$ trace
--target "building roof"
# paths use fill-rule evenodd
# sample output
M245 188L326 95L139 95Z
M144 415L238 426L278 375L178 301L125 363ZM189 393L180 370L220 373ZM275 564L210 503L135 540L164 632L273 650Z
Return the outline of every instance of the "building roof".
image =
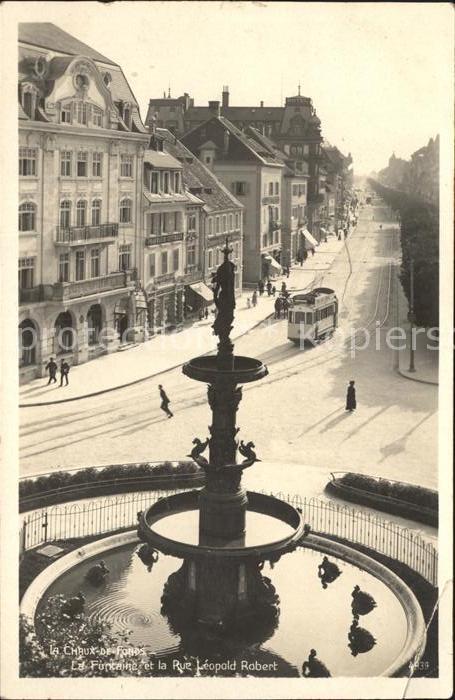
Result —
M284 107L224 107L220 106L221 117L222 116L232 121L270 120L281 121ZM188 109L184 114L185 121L207 121L212 115L210 108L203 106L195 106Z
M182 164L178 160L168 153L163 151L157 151L150 149L146 149L144 155L144 162L151 164L153 167L158 168L175 169L182 170Z
M210 213L217 210L221 211L235 208L242 209L243 206L202 162L194 156L194 154L179 141L175 139L174 135L166 129L157 129L160 135L164 136L166 143L166 148L174 157L179 159L183 167L183 179L185 186L189 189L197 190L197 196L207 205L207 209Z
M113 65L118 65L115 62L101 54L52 23L48 22L21 22L18 26L18 32L19 42L25 43L55 51L72 55L84 55L101 62Z

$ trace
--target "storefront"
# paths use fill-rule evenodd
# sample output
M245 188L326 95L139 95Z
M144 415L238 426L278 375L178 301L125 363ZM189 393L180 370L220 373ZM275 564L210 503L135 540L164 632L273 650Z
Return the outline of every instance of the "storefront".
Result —
M208 285L201 281L185 286L185 318L197 317L204 313L206 308L210 306L214 303L214 298L213 291Z
M268 254L262 254L262 270L263 278L272 279L277 277L282 274L282 266L272 255Z

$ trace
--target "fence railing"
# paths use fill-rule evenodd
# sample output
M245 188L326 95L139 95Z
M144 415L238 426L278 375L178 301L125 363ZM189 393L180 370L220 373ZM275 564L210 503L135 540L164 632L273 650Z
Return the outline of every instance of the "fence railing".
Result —
M438 557L436 548L417 533L391 522L383 520L375 515L329 501L280 493L270 494L287 502L301 510L304 522L310 525L312 532L338 537L366 547L405 564L418 573L432 585L437 587ZM81 503L60 504L27 514L22 521L20 531L20 554L48 542L97 535L134 527L137 522L137 513L164 497L180 492L181 488L167 491L132 493L114 496Z

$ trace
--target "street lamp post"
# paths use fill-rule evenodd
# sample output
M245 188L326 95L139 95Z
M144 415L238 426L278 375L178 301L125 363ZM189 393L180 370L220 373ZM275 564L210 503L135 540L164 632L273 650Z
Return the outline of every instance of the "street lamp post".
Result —
M410 264L410 308L408 317L410 322L411 339L410 346L410 357L409 372L415 372L415 359L414 336L413 332L415 319L414 314L414 261L411 257Z

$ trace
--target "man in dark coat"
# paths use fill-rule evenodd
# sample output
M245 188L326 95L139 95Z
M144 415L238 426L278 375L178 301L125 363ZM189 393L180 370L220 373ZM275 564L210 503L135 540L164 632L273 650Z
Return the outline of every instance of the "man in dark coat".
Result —
M65 379L66 384L64 385L68 385L68 376L70 368L69 363L68 365L67 361L62 359L61 361L60 368L60 387L63 386L63 380Z
M282 302L282 298L280 297L278 297L275 301L274 307L275 309L275 318L280 320L281 316Z
M270 296L272 291L272 284L270 280L268 280L266 287L267 288L267 292L268 296Z
M264 283L261 279L258 283L258 287L260 296L264 293Z
M58 367L56 363L53 358L54 357L51 357L45 368L49 373L49 377L48 386L51 382L56 383L57 381L56 375Z
M355 383L352 379L349 383L347 390L346 403L346 410L351 412L356 409L356 396Z
M169 408L170 400L167 395L162 385L160 384L158 388L160 392L161 402L160 408L167 414L168 418L169 418L173 417L173 413L171 412Z

